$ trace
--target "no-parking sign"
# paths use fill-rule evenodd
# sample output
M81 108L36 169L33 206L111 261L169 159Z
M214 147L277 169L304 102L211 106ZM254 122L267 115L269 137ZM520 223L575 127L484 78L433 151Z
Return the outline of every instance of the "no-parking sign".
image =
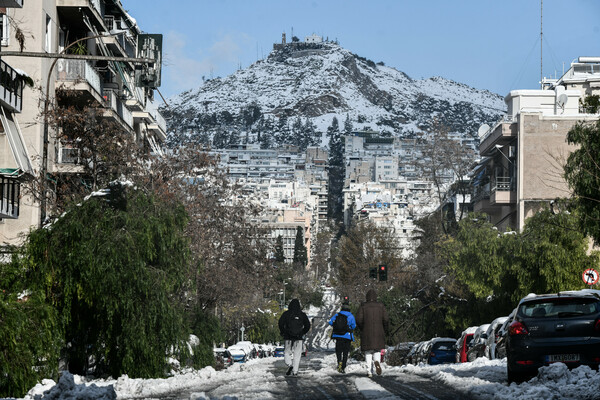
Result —
M589 268L583 272L582 277L583 281L588 285L593 285L597 283L599 279L599 275L597 271L595 269Z

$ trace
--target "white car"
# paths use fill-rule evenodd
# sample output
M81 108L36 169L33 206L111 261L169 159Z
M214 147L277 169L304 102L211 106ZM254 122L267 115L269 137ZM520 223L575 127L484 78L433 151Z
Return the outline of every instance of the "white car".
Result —
M489 327L487 331L486 346L484 352L485 357L491 360L497 358L496 353L496 344L499 337L498 332L504 323L509 317L500 317L493 320Z

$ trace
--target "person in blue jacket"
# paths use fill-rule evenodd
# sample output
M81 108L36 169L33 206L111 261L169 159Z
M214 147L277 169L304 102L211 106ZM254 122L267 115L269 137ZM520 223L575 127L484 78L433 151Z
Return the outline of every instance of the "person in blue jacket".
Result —
M347 364L348 354L351 347L351 343L354 339L353 331L356 327L356 322L355 318L350 311L350 306L349 302L346 298L342 304L341 311L332 316L328 323L333 327L332 338L336 340L336 345L337 371L341 373L345 373L345 369ZM339 317L339 320L337 324L335 322ZM346 323L342 323L345 319Z

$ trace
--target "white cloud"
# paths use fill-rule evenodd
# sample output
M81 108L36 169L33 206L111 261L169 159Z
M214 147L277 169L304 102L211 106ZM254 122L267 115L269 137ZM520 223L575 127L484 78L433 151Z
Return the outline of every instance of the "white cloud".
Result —
M223 77L235 71L248 49L252 48L250 44L252 40L249 36L243 33L230 33L224 34L215 42L211 45L202 43L197 39L192 40L182 33L175 31L169 31L165 36L164 54L163 89L166 95L170 96L186 90L199 87L202 83L203 77L207 79L219 76Z

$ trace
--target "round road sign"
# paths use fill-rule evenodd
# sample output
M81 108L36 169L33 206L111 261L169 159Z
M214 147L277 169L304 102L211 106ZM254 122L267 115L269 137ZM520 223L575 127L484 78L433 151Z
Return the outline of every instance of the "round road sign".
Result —
M593 285L597 283L599 279L599 274L595 269L589 268L583 272L582 277L583 281L588 285Z

